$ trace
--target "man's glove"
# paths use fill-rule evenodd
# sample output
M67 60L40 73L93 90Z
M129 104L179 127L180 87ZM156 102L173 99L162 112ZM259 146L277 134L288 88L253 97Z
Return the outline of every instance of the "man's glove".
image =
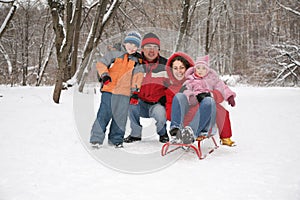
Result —
M231 96L227 99L229 106L230 104L233 108L235 106L235 102L233 94L232 96Z
M136 91L132 92L132 93L130 97L130 102L128 102L132 105L137 105L138 103L138 96L139 92Z
M158 101L162 106L165 106L166 102L166 96L162 96Z
M211 94L208 92L202 92L204 93L200 93L196 95L196 97L199 103L206 97L211 97Z
M108 73L105 73L101 75L101 78L103 85L106 85L112 81L110 75L109 77Z

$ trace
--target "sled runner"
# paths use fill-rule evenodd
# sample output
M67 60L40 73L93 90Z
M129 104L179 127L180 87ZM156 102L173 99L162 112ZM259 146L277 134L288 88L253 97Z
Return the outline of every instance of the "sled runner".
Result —
M199 136L196 140L197 145L193 143L189 144L179 143L178 144L176 140L170 141L168 142L163 145L161 151L161 155L164 156L169 153L173 152L179 149L183 149L187 151L190 149L194 150L194 151L197 155L199 159L203 159L206 158L207 155L212 153L213 151L219 147L216 142L216 141L213 136L214 135L209 135L207 136ZM208 140L210 139L213 141L214 147L206 153L204 154L201 148L203 146L201 145L204 140Z

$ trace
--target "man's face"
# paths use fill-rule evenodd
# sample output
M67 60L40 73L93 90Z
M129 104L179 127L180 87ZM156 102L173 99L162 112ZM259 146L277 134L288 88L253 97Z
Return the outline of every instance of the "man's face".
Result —
M142 50L146 59L149 61L153 61L154 60L158 57L159 51L159 46L154 44L147 44L143 46Z

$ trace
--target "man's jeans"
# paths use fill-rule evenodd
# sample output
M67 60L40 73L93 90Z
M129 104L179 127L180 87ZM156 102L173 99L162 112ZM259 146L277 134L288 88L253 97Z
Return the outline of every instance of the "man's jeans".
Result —
M164 106L163 106L159 103L153 105L145 103L144 101L140 100L139 99L139 103L136 105L130 105L129 108L129 115L131 131L131 136L141 138L142 129L142 125L140 123L140 117L147 118L154 118L156 121L156 132L161 136L166 134L166 111Z

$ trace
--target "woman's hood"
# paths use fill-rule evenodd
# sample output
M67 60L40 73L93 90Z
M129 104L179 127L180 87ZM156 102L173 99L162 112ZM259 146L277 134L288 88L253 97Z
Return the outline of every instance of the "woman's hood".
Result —
M178 81L174 76L172 72L171 66L170 66L173 59L175 59L175 58L180 56L186 59L190 65L188 69L189 69L193 68L195 64L192 58L187 54L183 52L176 52L172 54L169 58L166 65L166 70L169 77L171 81L175 82Z

